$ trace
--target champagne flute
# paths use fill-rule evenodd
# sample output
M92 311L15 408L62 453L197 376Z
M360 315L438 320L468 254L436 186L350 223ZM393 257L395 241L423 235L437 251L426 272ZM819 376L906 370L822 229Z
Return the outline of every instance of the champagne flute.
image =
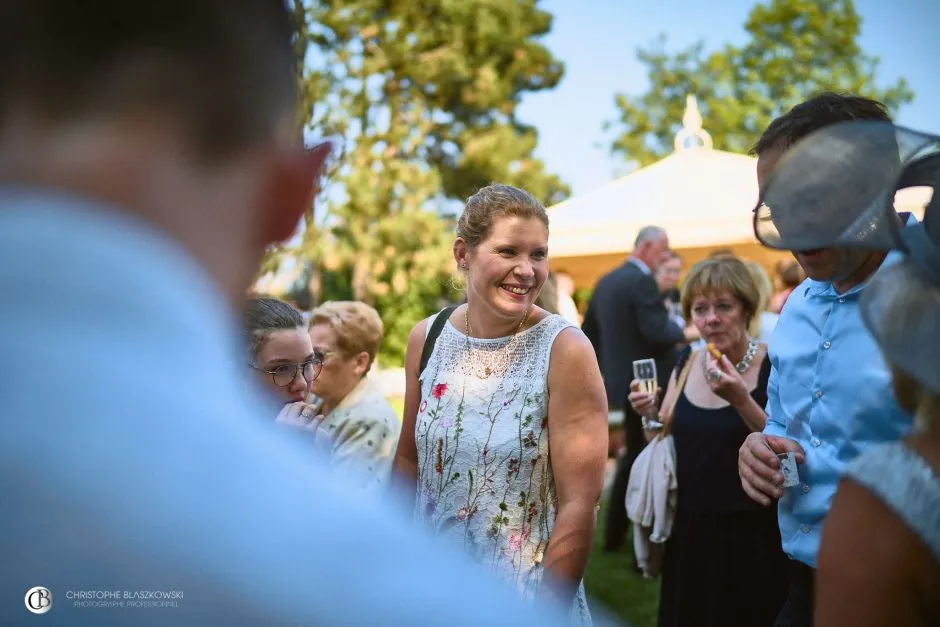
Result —
M649 394L655 394L658 383L655 359L641 359L633 362L633 366L634 378L640 382L642 391Z
M641 391L655 396L658 384L655 359L641 359L633 362L634 379L639 382ZM661 423L654 419L658 415L654 406L649 415L643 417L644 424L644 428L656 429L662 427Z

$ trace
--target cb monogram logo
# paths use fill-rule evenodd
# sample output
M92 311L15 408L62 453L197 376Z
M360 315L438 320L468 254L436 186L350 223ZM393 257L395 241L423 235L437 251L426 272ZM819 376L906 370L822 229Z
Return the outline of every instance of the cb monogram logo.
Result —
M26 592L25 599L26 608L33 614L43 614L47 612L51 609L52 601L52 594L50 590L42 586L38 586L30 589Z

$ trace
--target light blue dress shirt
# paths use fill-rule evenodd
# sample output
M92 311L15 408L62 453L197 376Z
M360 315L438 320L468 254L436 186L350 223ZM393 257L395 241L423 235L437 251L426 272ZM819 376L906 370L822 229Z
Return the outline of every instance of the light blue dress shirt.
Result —
M801 484L785 490L779 502L778 513L783 550L793 559L815 568L818 554L822 524L830 506L846 464L861 453L878 444L899 439L913 427L913 419L901 410L894 399L890 373L874 340L865 327L860 314L859 302L865 283L839 295L830 282L819 282L808 279L795 289L788 299L770 341L769 352L772 367L768 388L766 435L787 437L797 441L805 451L805 462L798 467ZM892 252L883 263L882 268L897 262L898 254Z
M72 198L0 189L0 574L0 624L233 626L246 625L556 625L545 604L533 606L436 541L420 536L391 506L377 498L368 499L311 461L311 450L272 424L278 408L248 385L240 326L209 277L178 244L126 215ZM89 607L103 591L115 603L138 591L182 593L173 607ZM34 585L50 589L53 603L48 614L32 617L23 600Z
M650 267L644 262L636 257L632 256L628 257L628 261L640 269L644 274L648 275L652 275L652 271Z

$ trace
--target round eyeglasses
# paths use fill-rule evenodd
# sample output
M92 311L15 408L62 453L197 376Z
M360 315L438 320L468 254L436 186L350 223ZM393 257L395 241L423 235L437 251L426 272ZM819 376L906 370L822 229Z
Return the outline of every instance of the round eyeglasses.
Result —
M323 359L321 355L316 355L315 357L302 363L288 364L281 364L270 370L263 369L258 367L253 364L249 364L251 368L271 376L274 384L278 387L286 387L294 381L299 371L308 384L316 380L322 369Z

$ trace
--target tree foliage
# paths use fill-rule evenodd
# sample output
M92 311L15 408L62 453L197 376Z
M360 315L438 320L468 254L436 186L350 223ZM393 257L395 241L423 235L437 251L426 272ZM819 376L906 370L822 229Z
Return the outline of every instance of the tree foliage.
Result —
M680 126L687 94L696 95L715 148L735 152L747 152L773 119L815 93L826 90L851 92L883 101L892 113L914 97L903 78L886 87L877 87L878 58L865 54L858 43L862 22L852 0L769 0L753 7L744 26L749 38L742 46L727 45L708 53L701 42L673 54L667 53L665 38L661 36L652 46L638 51L638 59L646 66L651 88L639 96L616 95L615 102L620 114L616 125L620 132L612 144L612 152L641 167L672 152L674 137Z
M551 15L537 8L537 0L328 0L317 2L292 1L297 58L305 61L299 76L305 126L317 134L339 137L343 148L317 206L325 210L315 226L309 219L300 245L290 252L311 264L310 284L320 300L351 297L375 305L387 326L381 359L400 364L410 327L438 306L442 298L452 297L451 225L441 216L449 201L463 199L492 180L525 187L546 204L565 198L569 189L532 154L537 140L536 131L516 118L516 108L525 93L554 87L562 76L563 67L537 39L551 30Z

